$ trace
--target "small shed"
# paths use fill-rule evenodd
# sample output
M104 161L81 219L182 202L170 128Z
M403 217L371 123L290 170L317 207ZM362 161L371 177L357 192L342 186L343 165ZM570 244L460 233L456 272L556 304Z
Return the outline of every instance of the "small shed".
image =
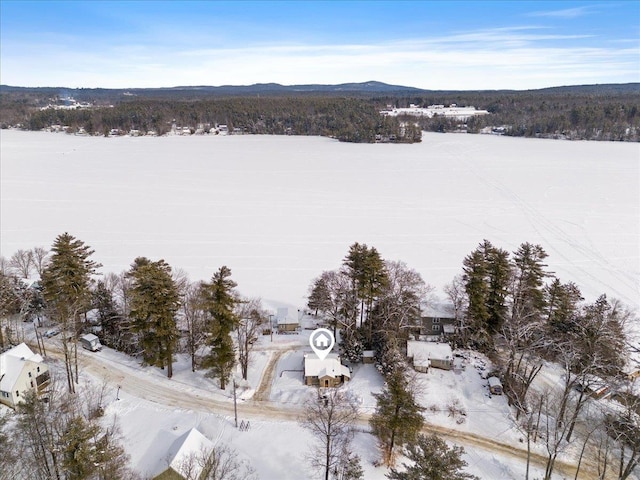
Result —
M364 364L371 364L375 363L375 352L372 350L364 350L363 353L362 359Z
M503 387L498 377L493 376L488 378L489 390L491 394L496 395L502 395L503 393Z
M407 356L412 362L415 370L421 372L427 372L429 367L437 368L447 370L453 369L453 353L449 344L445 343L427 342L421 341L409 340L407 343Z

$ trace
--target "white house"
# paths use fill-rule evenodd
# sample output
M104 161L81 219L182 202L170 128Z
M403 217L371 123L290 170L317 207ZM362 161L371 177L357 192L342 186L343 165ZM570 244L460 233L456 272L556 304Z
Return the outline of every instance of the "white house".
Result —
M293 311L286 307L281 307L277 309L277 327L279 333L283 333L298 332L300 329L300 313L298 310L297 314Z
M429 367L451 370L453 366L453 353L449 344L445 343L441 343L409 340L407 343L407 357L412 359L415 370L421 372L427 372Z
M335 387L346 381L350 380L351 373L348 367L341 364L339 355L329 353L325 359L321 359L314 353L308 353L304 355L304 376L306 385L315 385L323 387Z
M26 344L23 343L1 354L0 355L0 403L4 404L12 408L24 401L25 392L33 390L41 394L50 385L50 378L48 366L43 362L43 358L38 354L34 354Z

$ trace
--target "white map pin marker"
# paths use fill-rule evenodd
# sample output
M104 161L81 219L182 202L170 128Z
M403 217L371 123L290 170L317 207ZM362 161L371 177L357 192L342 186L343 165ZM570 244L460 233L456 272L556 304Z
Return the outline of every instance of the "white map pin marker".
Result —
M309 341L311 347L318 357L322 360L324 360L334 347L335 343L335 339L333 333L329 330L325 328L320 328L313 331L310 336Z

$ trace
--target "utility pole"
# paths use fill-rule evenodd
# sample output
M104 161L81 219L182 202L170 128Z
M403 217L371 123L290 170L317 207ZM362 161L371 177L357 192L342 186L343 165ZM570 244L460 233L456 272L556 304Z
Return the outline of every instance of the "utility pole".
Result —
M234 406L235 426L237 429L238 427L237 414L237 408L236 389L236 382L234 377L233 380L233 390Z
M269 328L271 339L271 344L273 340L273 315L271 314L269 315L270 325L270 330Z

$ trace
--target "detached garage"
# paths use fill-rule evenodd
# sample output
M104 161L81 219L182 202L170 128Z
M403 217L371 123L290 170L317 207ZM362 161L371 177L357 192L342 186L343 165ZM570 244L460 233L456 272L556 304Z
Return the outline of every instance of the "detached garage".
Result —
M416 371L423 372L427 372L430 367L448 370L453 369L453 353L449 344L424 341L409 340L407 343L407 357L412 363Z

